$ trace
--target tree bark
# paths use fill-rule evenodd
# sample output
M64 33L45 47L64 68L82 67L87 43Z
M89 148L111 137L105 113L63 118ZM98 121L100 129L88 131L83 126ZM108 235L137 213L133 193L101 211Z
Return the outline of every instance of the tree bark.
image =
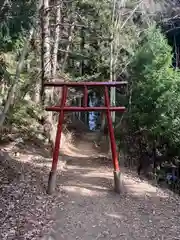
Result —
M64 72L66 66L67 60L69 54L69 50L71 45L73 34L74 29L75 25L75 23L73 22L70 27L69 31L68 44L66 48L65 56L64 57L64 61L63 62L61 71Z
M50 35L50 28L49 24L50 20L49 7L49 0L43 0L41 11L41 32L42 36L41 57L41 65L42 69L41 84L41 100L42 108L46 107L44 106L52 105L53 98L54 92L53 88L46 89L46 93L44 90L44 83L45 81L49 81L52 76L52 72L53 74L56 70L56 68L54 65L54 70L52 70L51 57ZM47 139L50 146L50 152L52 153L54 146L56 131L56 125L54 121L53 120L53 113L51 112L44 112L44 133ZM57 43L58 42L54 43L56 44L54 51L56 51ZM56 62L58 60L56 58L55 60Z
M58 5L56 13L56 26L55 31L54 44L52 58L51 75L53 79L56 75L57 67L57 57L59 45L60 31L60 25L58 24L61 20L61 0L57 0L57 5Z
M49 81L51 76L51 63L50 44L50 37L49 18L49 0L43 0L41 10L41 28L42 34L41 38L42 42L41 55L41 66L42 70L41 81L41 100L43 106L45 102L44 81ZM51 90L46 92L49 98L48 100L52 99L51 98Z
M34 30L34 26L30 31L28 39L27 38L24 44L24 47L21 54L19 61L16 68L16 72L13 83L9 89L6 101L4 108L0 117L0 127L3 126L6 116L6 115L8 112L12 102L12 99L16 90L22 69L23 69L25 57L28 51L28 49L29 43L33 35Z
M114 55L114 33L115 17L115 11L117 0L114 0L113 3L112 21L112 28L111 39L113 39L111 42L110 47L110 81L114 81L116 80L114 74L115 74L114 71L114 61L115 63ZM110 93L110 102L111 106L115 106L116 98L116 90L113 86L113 88L111 88ZM115 122L115 112L112 112L111 114L113 125Z

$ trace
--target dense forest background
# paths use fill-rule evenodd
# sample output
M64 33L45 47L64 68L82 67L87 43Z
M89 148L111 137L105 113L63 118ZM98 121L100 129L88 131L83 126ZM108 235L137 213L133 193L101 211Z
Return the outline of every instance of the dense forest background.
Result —
M180 64L179 55L180 44L179 17L178 13L180 5L179 1L151 0L138 1L126 0L109 0L93 1L81 0L71 1L53 0L33 1L18 0L14 1L4 0L0 4L0 112L1 139L9 131L17 130L28 135L36 134L40 123L43 127L47 121L51 125L46 133L50 141L54 141L54 130L57 119L55 115L45 113L44 108L49 102L58 104L60 93L58 89L45 91L43 87L44 81L57 78L63 81L105 81L128 80L126 98L111 90L111 103L118 105L124 104L128 109L123 116L113 115L114 126L118 145L123 151L125 155L125 165L129 167L137 166L139 175L142 168L148 176L152 175L158 180L167 181L179 191L180 181L180 77L179 68ZM68 103L79 103L79 92L71 92Z

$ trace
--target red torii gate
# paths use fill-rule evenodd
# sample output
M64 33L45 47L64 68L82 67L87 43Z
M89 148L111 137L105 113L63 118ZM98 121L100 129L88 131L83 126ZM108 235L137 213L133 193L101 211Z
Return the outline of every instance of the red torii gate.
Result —
M128 83L124 81L118 82L65 82L61 82L55 81L57 82L46 82L43 86L54 87L62 87L63 89L61 101L60 105L50 107L46 107L46 111L52 111L59 112L59 117L58 122L55 142L55 146L53 152L53 156L52 167L49 176L48 187L47 192L50 194L54 192L56 185L56 181L57 167L59 156L60 142L64 117L64 113L68 111L73 112L79 111L81 112L88 111L86 112L93 111L105 111L106 113L109 133L111 145L112 157L114 168L114 188L117 193L120 193L121 188L120 179L120 169L118 159L118 155L116 149L116 145L113 126L111 116L111 111L115 111L124 112L126 108L122 106L118 107L114 107L110 106L109 91L109 87L119 87ZM88 87L104 87L104 91L105 107L88 107ZM84 107L66 106L66 102L68 90L71 87L75 87L84 88Z

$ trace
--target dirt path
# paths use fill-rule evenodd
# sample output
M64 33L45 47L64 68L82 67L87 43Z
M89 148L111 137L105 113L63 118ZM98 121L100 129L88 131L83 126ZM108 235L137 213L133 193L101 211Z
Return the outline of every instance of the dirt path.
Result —
M89 240L104 239L109 240L113 239L122 240L145 240L149 239L158 240L174 240L180 239L180 203L179 199L171 194L167 191L165 192L152 186L145 181L141 181L129 173L123 173L123 191L121 195L115 194L113 191L112 167L110 162L98 154L92 145L87 141L83 140L78 143L76 148L71 147L66 153L67 162L67 168L63 173L59 180L62 184L62 187L66 194L66 196L61 205L57 210L56 215L56 222L49 236L44 237L43 239L56 240L75 240L73 239Z

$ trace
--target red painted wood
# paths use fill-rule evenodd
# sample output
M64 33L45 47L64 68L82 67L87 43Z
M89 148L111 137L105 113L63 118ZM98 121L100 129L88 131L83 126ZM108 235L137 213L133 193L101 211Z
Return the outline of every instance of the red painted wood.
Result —
M123 112L125 111L125 107L121 106L122 107L111 107L110 105L109 92L109 87L120 87L127 84L127 82L72 82L61 82L55 81L57 82L47 82L43 85L45 86L54 87L63 87L63 93L60 106L45 107L47 111L53 111L60 112L58 121L56 137L54 150L53 153L53 157L51 173L50 173L49 181L51 181L52 173L56 173L59 156L60 142L61 138L62 128L64 117L64 112L69 112L67 111L73 112L77 111L81 112L90 111L106 112L107 118L108 128L110 139L111 144L112 156L114 168L115 171L118 172L120 171L118 160L118 155L116 149L116 145L113 126L111 116L111 111L116 111ZM66 100L67 99L68 87L83 87L84 89L84 106L82 107L75 107L65 106ZM88 107L88 87L101 87L104 86L105 106L103 107ZM51 185L50 183L48 184Z
M108 127L110 139L112 155L112 157L114 168L115 171L119 171L121 169L119 168L118 155L116 149L116 143L114 133L113 125L111 117L110 108L109 110L110 104L109 93L108 88L109 87L105 86L105 93L104 91L105 99L105 104L107 108L106 112Z
M125 107L73 107L75 106L71 107L67 106L68 107L53 106L51 107L46 107L45 110L48 111L54 111L59 112L63 109L66 113L67 111L74 112L81 112L96 111L96 112L105 111L108 109L110 110L108 111L116 111L123 112L125 111Z
M86 85L84 87L84 107L87 107L88 103L88 89Z
M45 81L44 86L54 87L52 86L57 87L57 86L60 87L64 86L71 87L85 87L83 86L92 87L100 87L104 86L113 87L119 87L123 85L127 85L127 82L126 81L116 82L67 82L56 81L52 82L46 82Z
M61 102L61 110L59 116L58 122L56 135L55 144L53 152L53 159L51 172L56 171L59 157L60 143L62 131L62 129L64 118L64 113L63 108L65 105L67 97L67 87L65 86L64 85L63 90Z

